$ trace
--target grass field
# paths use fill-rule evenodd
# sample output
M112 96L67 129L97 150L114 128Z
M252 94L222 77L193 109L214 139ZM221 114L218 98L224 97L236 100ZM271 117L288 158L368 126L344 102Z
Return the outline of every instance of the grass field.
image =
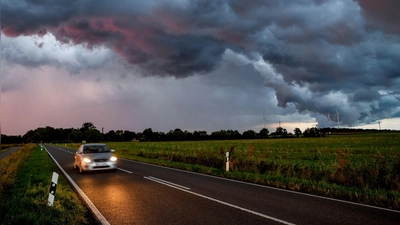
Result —
M81 201L61 174L61 173L49 157L46 151L41 151L38 145L28 144L18 151L1 160L0 175L0 179L1 183L0 188L0 220L2 225L15 224L39 224L37 225L54 224L98 224L90 212ZM53 206L47 206L47 202L49 189L53 172L57 172L59 175L56 195Z
M167 142L142 142L108 143L116 152L119 157L127 158L182 169L272 186L358 202L390 208L399 209L400 199L400 133L376 133L370 134L332 136L324 138L301 138L279 139L248 140L210 141ZM225 154L228 150L230 154L230 172L225 172Z

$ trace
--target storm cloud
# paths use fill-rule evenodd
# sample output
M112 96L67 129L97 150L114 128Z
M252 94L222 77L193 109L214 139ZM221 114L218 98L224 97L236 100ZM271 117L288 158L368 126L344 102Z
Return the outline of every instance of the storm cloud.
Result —
M251 66L262 77L269 94L272 89L279 108L290 111L294 109L301 114L310 114L316 118L320 126L326 125L327 113L340 112L342 125L352 126L384 118L397 117L400 113L399 93L400 83L400 3L396 0L379 1L369 0L292 0L246 1L232 0L210 1L189 0L185 1L141 1L73 0L69 1L27 0L3 0L1 9L2 33L8 37L32 36L38 39L36 44L37 52L46 47L46 39L49 33L63 46L78 46L96 53L101 52L102 58L95 62L88 60L88 55L70 54L75 62L49 54L42 54L38 57L23 57L27 52L18 52L22 47L7 45L2 51L4 60L29 67L48 65L64 67L73 74L83 69L98 69L106 62L120 57L125 67L133 69L144 76L187 78L193 76L211 74L220 68L229 51L246 58L246 67Z

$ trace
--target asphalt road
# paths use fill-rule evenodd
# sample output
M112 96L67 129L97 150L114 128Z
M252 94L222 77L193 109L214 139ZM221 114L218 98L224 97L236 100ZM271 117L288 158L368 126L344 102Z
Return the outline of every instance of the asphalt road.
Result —
M116 224L232 224L354 224L399 224L400 218L400 212L315 196L257 185L229 180L157 166L121 159L117 162L120 170L114 171L99 171L82 174L73 169L73 158L74 150L60 147L44 146L68 175L79 187L104 218L105 223Z
M22 147L13 147L9 148L9 149L5 151L0 154L0 159L4 159L4 158L20 149Z

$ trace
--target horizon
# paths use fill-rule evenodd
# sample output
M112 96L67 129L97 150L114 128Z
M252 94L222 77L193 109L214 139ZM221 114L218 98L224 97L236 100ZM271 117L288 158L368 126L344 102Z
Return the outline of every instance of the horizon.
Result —
M295 128L299 128L303 132L308 129L315 127L319 129L340 129L359 130L357 129L365 130L388 131L400 131L400 130L395 128L391 128L390 123L388 127L381 127L386 124L382 121L380 127L379 124L368 124L363 126L353 127L339 127L335 126L327 127L321 127L311 126L302 128L295 126L289 126L294 128L292 129L288 129L283 125L286 123L281 123L281 127L287 130L288 133L292 133ZM43 126L31 129L22 134L7 134L1 133L2 135L11 136L22 136L29 132L29 131L34 130L41 128L51 127L55 129L75 129L79 130L83 126L77 127L58 127L46 126ZM106 130L102 127L98 127L94 124L96 130L100 131L101 133L106 134L112 131L119 131L117 130L128 131L138 133L142 133L145 129L141 131L127 130L120 129ZM206 130L189 130L178 128L170 129L167 131L161 131L155 130L149 127L154 132L158 132L167 133L176 129L180 129L183 131L187 131L192 133L196 131L204 131ZM209 136L213 132L233 130L234 131L238 131L241 135L242 133L249 130L240 131L236 129L219 129L211 131L206 131ZM279 127L279 123L276 123L277 126L273 129L270 129L266 126L265 128L271 133L275 132L278 127ZM256 132L256 133L260 131L264 128L263 124L259 130L252 130ZM311 122L306 124L312 124ZM271 127L273 126L268 126Z

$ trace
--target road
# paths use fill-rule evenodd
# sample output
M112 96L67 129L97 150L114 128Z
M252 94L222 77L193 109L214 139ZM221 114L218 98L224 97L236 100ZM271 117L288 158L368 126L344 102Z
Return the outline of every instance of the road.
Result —
M83 174L73 169L73 155L75 151L71 149L45 145L50 154L90 200L104 218L109 224L250 224L354 224L399 224L400 218L400 212L341 201L305 194L209 176L141 163L129 160L119 159L118 164L120 169L115 172L109 171L99 171Z
M0 159L4 159L4 158L20 149L22 147L11 147L11 148L5 151L0 154Z

